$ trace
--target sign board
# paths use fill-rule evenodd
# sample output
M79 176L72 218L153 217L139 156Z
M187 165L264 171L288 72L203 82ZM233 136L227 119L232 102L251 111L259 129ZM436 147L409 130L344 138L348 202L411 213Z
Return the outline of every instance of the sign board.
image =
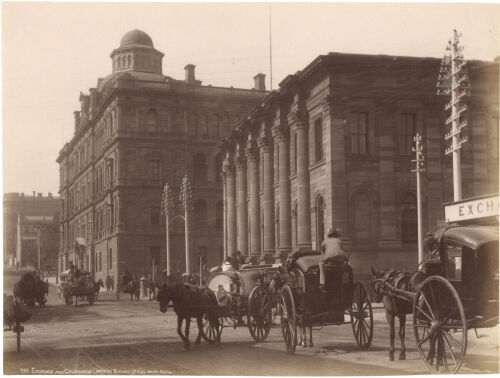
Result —
M455 222L488 217L499 215L499 199L498 195L472 199L471 199L444 205L445 215L445 220L448 222Z

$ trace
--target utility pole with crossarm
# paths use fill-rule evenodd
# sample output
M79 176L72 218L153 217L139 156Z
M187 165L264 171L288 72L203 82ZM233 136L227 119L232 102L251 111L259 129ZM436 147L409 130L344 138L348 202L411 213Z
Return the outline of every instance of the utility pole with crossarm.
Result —
M423 259L423 248L422 243L423 239L422 234L422 217L421 194L421 189L420 172L425 171L424 164L424 159L422 143L422 137L417 133L413 139L415 143L415 145L412 149L416 156L414 160L411 161L416 163L416 168L411 171L416 173L417 189L417 208L418 230L418 234L417 238L418 242L418 261L420 265Z
M445 151L445 155L452 154L453 160L453 176L454 202L462 200L461 178L460 147L469 139L466 137L461 138L461 129L467 126L467 122L461 119L463 114L467 109L466 105L460 104L464 96L470 95L470 85L468 76L464 66L466 65L462 54L463 48L460 44L459 39L461 35L454 29L452 39L450 39L446 48L447 52L443 58L438 79L437 90L437 95L451 95L451 101L445 106L445 110L451 109L451 115L446 121L446 125L451 125L451 130L445 136L445 140L451 139L451 144Z

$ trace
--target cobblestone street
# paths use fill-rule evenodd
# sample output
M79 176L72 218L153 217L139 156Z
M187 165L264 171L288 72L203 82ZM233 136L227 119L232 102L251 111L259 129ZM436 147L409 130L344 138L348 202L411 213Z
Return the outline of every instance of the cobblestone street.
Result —
M350 325L330 326L313 332L315 346L311 348L298 348L294 357L285 353L280 329L276 326L271 330L268 340L263 343L255 343L246 327L223 329L221 345L208 345L205 341L185 352L176 331L176 319L172 309L162 315L157 304L146 299L131 302L128 297L122 296L118 302L112 293L100 293L99 300L92 307L83 302L76 307L59 304L55 298L55 287L51 286L51 292L48 305L45 309L34 309L30 321L26 322L21 344L21 353L17 353L15 335L11 332L4 332L4 374L38 373L42 374L59 373L82 374L160 374L213 375L385 375L428 374L415 346L412 327L406 326L407 361L387 361L389 334L383 309L378 307L375 311L375 331L372 346L366 351L359 349L355 342ZM498 328L478 330L479 338L470 330L467 356L461 373L498 373ZM193 345L197 332L196 325L192 323L190 337ZM395 346L399 347L398 337Z

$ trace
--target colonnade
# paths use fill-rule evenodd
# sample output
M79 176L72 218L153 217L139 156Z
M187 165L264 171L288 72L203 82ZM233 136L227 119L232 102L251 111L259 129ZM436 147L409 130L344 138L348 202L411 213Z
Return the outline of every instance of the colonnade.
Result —
M274 114L267 113L247 120L238 127L238 132L228 139L221 152L225 155L222 167L225 219L224 229L225 247L225 256L230 256L239 251L253 262L270 262L287 255L292 251L292 215L295 219L296 225L294 249L311 249L311 216L308 147L308 124L306 112L296 104L288 114L283 114L279 110ZM290 177L291 149L296 160L296 185L297 213L292 212ZM291 134L297 139L292 144ZM275 169L277 169L277 182L275 182ZM274 210L279 206L279 213ZM274 219L278 214L280 219Z

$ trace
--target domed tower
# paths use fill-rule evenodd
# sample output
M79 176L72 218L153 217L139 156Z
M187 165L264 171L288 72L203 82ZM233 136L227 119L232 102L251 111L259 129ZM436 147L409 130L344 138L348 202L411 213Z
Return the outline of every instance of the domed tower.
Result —
M164 54L154 48L151 37L145 32L138 30L133 30L126 33L122 38L120 43L120 47L116 49L111 53L113 73L121 72L134 71L147 72L151 73L162 74L162 61Z

